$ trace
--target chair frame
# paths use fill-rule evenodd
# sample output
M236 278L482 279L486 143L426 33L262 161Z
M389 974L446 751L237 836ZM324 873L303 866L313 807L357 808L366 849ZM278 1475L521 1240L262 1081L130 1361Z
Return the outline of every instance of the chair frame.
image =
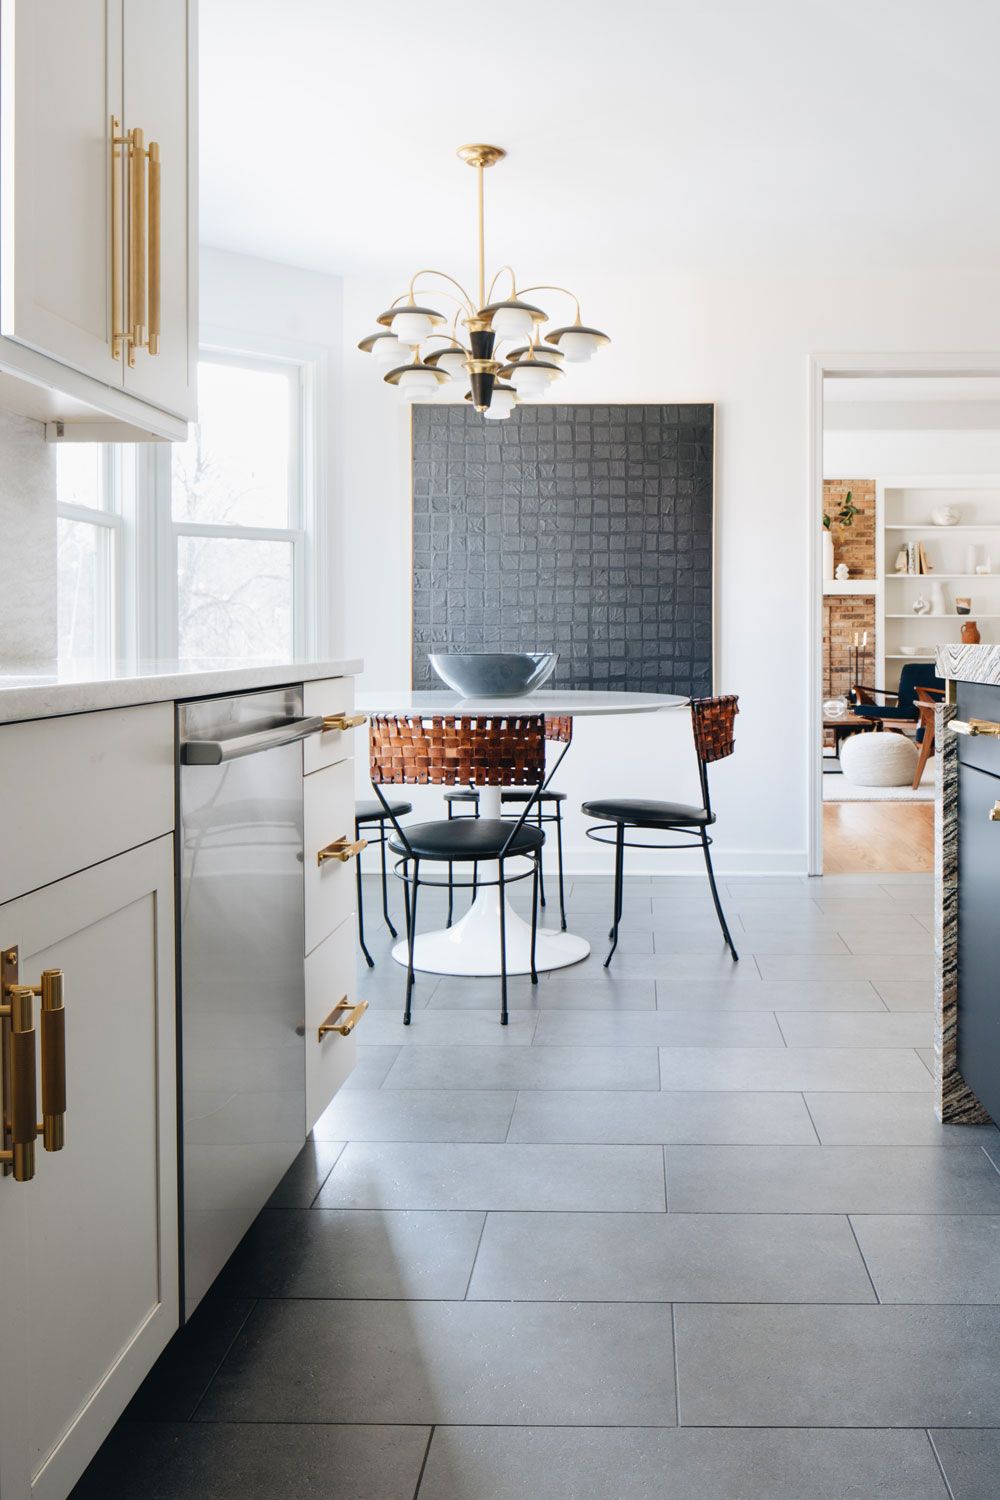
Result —
M739 713L735 696L692 700L692 717L703 806L708 820L697 828L682 825L633 823L622 820L594 825L586 830L587 837L615 847L614 898L614 915L609 937L611 945L603 966L608 968L617 946L623 903L624 847L665 849L690 848L701 844L715 909L725 941L735 963L739 958L721 904L709 849L713 841L706 829L715 821L711 806L707 767L710 761L732 754L732 736L720 745L714 745L695 717L699 704L734 702L733 714ZM681 842L671 843L624 840L626 828L681 835ZM613 833L614 837L604 837L608 833Z
M378 836L367 839L367 844L377 843L380 847L382 908L384 921L393 939L398 938L398 933L390 917L387 898L387 865L386 850L387 834L385 824L386 820L384 815L375 820L379 829ZM365 943L364 928L361 857L360 852L355 858L358 914L358 930L359 944L369 968L373 968L376 964ZM361 821L355 816L355 841L360 838ZM366 820L363 826L367 829L372 827L372 820Z
M515 715L503 713L462 716L378 715L370 716L371 782L405 852L397 861L393 873L403 881L407 940L407 980L403 1022L410 1025L418 892L420 884L444 884L420 879L421 856L416 854L381 789L381 784L455 784L514 785L521 776L520 784L535 787L518 820L509 826L509 834L498 852L482 862L498 864L498 879L483 881L478 874L478 859L471 861L477 869L473 881L454 881L452 867L459 860L442 858L433 862L449 865L449 885L498 887L501 961L501 1025L508 1025L505 886L532 876L532 913L530 959L531 983L538 984L535 956L541 846L533 853L509 853L545 783L543 715ZM451 734L450 764L435 764L430 755L435 745L426 746L424 754L398 758L386 774L376 750L376 739L390 723L423 733L431 740ZM523 765L512 765L508 757L491 742L491 735L498 724L510 727L514 736L537 734L540 753L533 761L528 756ZM503 868L508 857L529 859L531 869L508 877ZM528 772L538 769L538 783L528 781ZM481 784L475 773L483 773Z

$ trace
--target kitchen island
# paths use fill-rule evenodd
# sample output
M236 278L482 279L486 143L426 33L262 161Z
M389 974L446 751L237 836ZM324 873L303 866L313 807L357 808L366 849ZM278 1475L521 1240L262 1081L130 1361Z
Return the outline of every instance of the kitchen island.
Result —
M947 701L935 710L937 755L935 879L935 977L936 1011L935 1060L938 1117L945 1123L981 1124L1000 1117L1000 923L997 918L1000 855L1000 645L942 645L937 654L937 671L948 683Z

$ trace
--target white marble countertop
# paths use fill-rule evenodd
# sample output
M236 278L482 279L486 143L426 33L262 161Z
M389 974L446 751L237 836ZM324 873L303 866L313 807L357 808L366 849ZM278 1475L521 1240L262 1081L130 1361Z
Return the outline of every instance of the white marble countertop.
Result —
M360 673L363 663L358 659L315 661L196 661L156 660L98 666L78 662L58 663L47 669L39 665L0 668L0 724L140 704L239 692Z
M936 663L938 674L946 679L976 683L1000 685L1000 646L981 643L973 645L947 644L938 647Z

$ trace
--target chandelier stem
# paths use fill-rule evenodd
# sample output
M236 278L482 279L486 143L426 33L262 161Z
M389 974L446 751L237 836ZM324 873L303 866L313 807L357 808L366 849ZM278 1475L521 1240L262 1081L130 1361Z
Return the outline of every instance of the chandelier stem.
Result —
M479 288L479 308L486 306L485 289L485 260L484 237L484 166L480 164L477 169L478 187L478 266Z

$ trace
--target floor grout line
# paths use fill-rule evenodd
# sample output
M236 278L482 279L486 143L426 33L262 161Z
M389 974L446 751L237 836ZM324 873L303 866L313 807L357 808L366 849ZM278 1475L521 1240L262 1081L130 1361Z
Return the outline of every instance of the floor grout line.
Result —
M946 1473L939 1453L931 1432L930 1428L924 1428L926 1436L946 1490L949 1500L955 1500L955 1496Z
M849 1212L845 1217L856 1245L874 1294L877 1305L883 1305L876 1285L859 1240L852 1216Z
M435 1433L437 1424L432 1424L429 1431L422 1462L417 1477L416 1483L413 1494L413 1500L418 1500L419 1492L421 1487L429 1456L431 1446Z

